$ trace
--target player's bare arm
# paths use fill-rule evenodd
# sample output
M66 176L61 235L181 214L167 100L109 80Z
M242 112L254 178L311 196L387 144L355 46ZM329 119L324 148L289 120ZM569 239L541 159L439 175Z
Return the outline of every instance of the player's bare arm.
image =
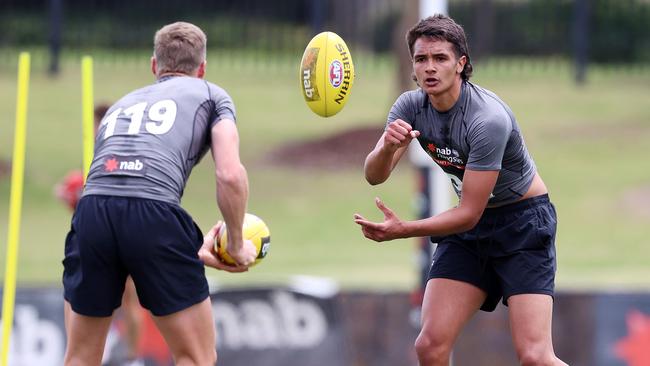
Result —
M226 224L229 229L229 236L227 252L239 265L249 266L254 260L257 255L255 246L249 241L244 241L242 234L243 219L246 211L246 204L248 197L248 180L246 171L240 160L239 153L239 137L234 120L224 119L214 125L211 132L212 152L215 164L215 170L217 185L217 202Z
M360 225L364 236L372 240L380 242L401 238L432 236L442 236L467 231L473 228L478 222L486 206L497 179L499 171L475 171L467 169L464 174L463 181L462 195L459 205L440 214L426 219L411 221L403 221L379 199L375 199L377 206L384 214L384 221L379 223L370 221L358 214L353 215L355 222Z
M419 137L419 131L413 130L410 124L400 119L394 121L389 123L374 149L368 155L365 162L364 168L366 180L373 185L380 184L387 180L397 163L403 155L412 139Z

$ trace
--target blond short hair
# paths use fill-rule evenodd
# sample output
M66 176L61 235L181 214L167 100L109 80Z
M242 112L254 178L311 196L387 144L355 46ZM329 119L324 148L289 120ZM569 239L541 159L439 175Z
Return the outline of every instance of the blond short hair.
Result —
M205 61L206 55L206 48L207 38L204 32L198 27L190 23L184 22L176 22L163 27L156 32L154 39L154 56L156 60L159 75L163 73L174 72L190 74L197 70L201 63Z

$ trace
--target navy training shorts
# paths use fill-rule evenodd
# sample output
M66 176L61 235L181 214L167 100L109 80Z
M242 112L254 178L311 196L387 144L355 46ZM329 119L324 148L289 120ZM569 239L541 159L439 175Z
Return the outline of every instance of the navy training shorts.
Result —
M141 305L157 316L169 315L203 301L209 294L204 266L197 254L204 236L189 214L179 206L159 201L127 197L92 195L81 198L72 220L71 229L66 238L63 279L64 297L71 305L74 311L83 315L100 317L109 316L120 306L127 275L132 275Z
M545 294L553 296L556 265L555 237L557 221L555 208L547 195L541 195L496 208L486 208L478 224L471 231L442 237L434 254L428 278L448 278L469 283L485 291L487 297L480 310L493 311L502 298L505 306L509 297L518 294Z

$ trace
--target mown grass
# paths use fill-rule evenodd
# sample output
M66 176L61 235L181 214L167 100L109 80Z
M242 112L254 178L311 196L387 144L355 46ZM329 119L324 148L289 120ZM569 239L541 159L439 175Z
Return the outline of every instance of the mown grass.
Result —
M355 211L380 220L372 198L379 196L405 219L415 216L415 171L404 163L388 183L372 188L365 183L360 165L357 169L269 165L263 157L285 143L328 136L356 126L382 126L387 112L398 93L394 81L396 73L391 61L366 58L357 64L357 76L350 102L339 115L326 119L316 116L304 104L298 87L297 62L301 55L293 55L296 62L278 61L267 67L258 67L264 61L243 55L239 61L211 54L207 78L228 90L237 104L243 160L248 169L251 186L249 211L260 215L272 229L272 246L268 259L245 274L234 275L207 270L212 280L225 286L258 285L287 282L295 275L327 277L348 288L405 289L416 286L415 239L378 244L365 240L351 218ZM520 64L489 63L477 65L474 81L500 95L515 111L531 152L559 210L558 257L558 288L650 288L650 267L646 266L650 231L646 225L650 217L644 216L622 198L628 191L650 185L650 170L647 161L650 136L650 74L646 71L621 73L595 68L589 75L589 82L582 87L574 85L569 67L560 61L540 68L535 62L525 61ZM77 56L65 57L59 77L47 77L42 60L33 71L30 87L27 158L18 276L20 285L59 284L64 237L69 226L69 212L52 196L52 187L65 173L81 164L80 99L80 69ZM152 81L145 54L119 61L98 54L95 58L95 101L112 101L131 90ZM208 156L193 172L182 203L205 230L220 216L215 203L212 162ZM0 65L0 158L10 160L13 144L16 72L12 65ZM0 178L0 260L4 263L9 195L9 177Z

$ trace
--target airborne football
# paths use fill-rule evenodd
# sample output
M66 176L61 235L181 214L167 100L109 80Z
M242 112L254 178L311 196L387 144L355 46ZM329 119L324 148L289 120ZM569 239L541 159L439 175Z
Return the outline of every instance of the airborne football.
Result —
M251 266L258 264L267 254L270 246L270 230L263 220L255 215L246 212L244 219L242 231L244 240L251 240L257 249L257 257ZM228 236L227 228L224 223L219 232L215 237L215 244L214 242L215 251L221 260L229 264L235 265L235 261L230 257L226 251Z
M310 41L305 50L301 61L300 76L301 89L306 103L313 112L323 117L329 117L335 115L344 107L350 94L355 76L352 58L349 50L343 39L333 32L321 32Z

